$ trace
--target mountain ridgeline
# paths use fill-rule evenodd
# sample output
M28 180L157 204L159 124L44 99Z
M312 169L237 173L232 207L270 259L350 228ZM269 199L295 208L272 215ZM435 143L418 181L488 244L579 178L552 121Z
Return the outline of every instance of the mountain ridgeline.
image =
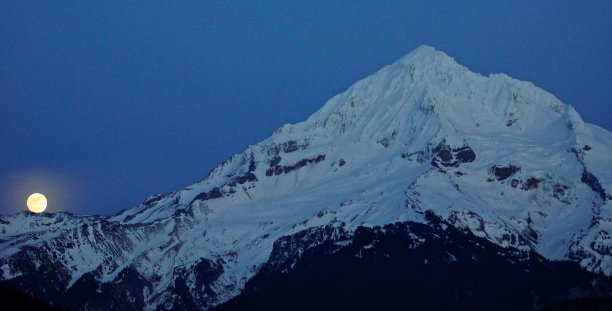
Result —
M442 52L423 45L396 62L363 79L330 100L304 122L282 126L267 139L226 160L201 181L172 193L151 196L138 206L109 217L22 213L0 217L0 284L52 304L75 310L241 309L248 305L275 309L366 309L376 306L422 310L448 309L467 310L541 310L574 298L610 297L612 266L612 169L612 133L582 120L576 111L539 87L499 74L484 76L472 72Z

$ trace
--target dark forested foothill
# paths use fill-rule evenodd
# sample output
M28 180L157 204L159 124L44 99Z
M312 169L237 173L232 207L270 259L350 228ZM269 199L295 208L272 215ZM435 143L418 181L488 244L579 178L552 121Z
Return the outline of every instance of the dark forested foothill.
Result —
M533 252L525 253L512 248L502 248L472 234L460 231L432 217L429 224L398 223L372 228L360 227L349 238L344 231L331 231L327 228L320 228L327 231L317 235L310 231L284 243L276 243L269 263L264 266L257 276L247 283L245 291L239 296L220 306L215 310L243 310L247 309L270 310L538 310L544 307L555 306L573 298L596 296L608 294L612 284L609 279L585 271L574 262L556 262L547 260ZM332 238L323 241L322 236L337 237L339 244Z

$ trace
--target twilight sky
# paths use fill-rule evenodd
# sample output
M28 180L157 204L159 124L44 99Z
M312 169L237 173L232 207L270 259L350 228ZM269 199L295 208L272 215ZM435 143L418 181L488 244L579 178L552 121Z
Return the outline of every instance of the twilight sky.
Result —
M24 210L28 194L41 191L49 198L49 212L68 211L83 214L108 214L135 206L151 194L171 192L200 180L219 162L264 139L283 124L301 122L333 96L360 79L403 56L423 43L445 52L472 70L483 74L503 72L518 79L531 81L575 107L585 120L612 131L612 1L506 1L179 1L0 1L0 215Z

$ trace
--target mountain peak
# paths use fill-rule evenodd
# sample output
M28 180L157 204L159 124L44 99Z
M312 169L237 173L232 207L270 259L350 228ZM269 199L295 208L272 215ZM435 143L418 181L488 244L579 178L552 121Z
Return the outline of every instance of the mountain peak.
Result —
M486 77L471 71L443 52L426 45L422 45L392 64L355 83L344 92L332 98L303 124L285 126L276 133L303 133L300 129L310 130L324 128L329 130L322 135L331 137L336 133L353 133L349 139L360 141L366 139L381 140L380 136L389 131L406 145L412 145L416 139L427 145L433 140L448 139L449 135L458 137L469 133L482 135L505 132L512 135L535 131L550 131L560 134L559 140L565 135L564 126L557 121L566 117L567 106L550 94L530 83L517 80L503 74L496 74Z

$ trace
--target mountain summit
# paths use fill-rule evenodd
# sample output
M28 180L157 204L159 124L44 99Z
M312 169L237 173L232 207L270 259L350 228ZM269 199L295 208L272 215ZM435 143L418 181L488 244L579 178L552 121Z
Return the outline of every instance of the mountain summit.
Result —
M330 100L303 123L283 125L267 139L224 161L200 182L173 193L151 196L138 206L109 217L72 215L65 213L37 215L26 213L0 217L0 284L20 289L49 301L81 308L86 305L121 309L210 308L241 294L248 281L268 267L282 267L287 274L308 249L331 242L337 251L348 245L359 227L375 231L393 223L426 224L436 222L439 231L449 227L502 248L547 259L573 261L592 273L612 275L612 242L608 234L612 231L612 160L612 133L583 121L574 109L531 83L519 81L502 74L481 76L456 63L450 56L425 45L364 79ZM424 239L411 228L414 241ZM64 297L77 297L67 303Z

